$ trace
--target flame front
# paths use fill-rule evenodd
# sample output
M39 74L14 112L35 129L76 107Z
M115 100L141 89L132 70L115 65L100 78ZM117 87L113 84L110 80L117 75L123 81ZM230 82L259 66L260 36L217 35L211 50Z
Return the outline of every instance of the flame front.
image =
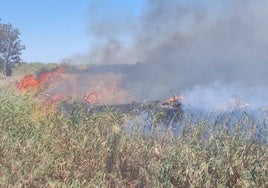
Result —
M28 88L34 88L38 86L38 81L36 77L36 76L29 74L31 75L27 75L22 78L16 85L17 88L22 91L27 91Z
M119 104L125 103L133 100L130 96L129 92L121 87L120 86L122 76L114 74L92 74L88 73L84 74L80 74L76 72L66 70L66 65L63 65L52 71L45 71L38 75L27 75L22 78L16 85L17 89L23 92L32 91L36 91L39 99L43 100L45 105L51 105L57 101L61 101L65 99L82 99L92 105Z
M35 88L40 87L43 85L41 84L45 84L52 80L54 80L60 77L63 73L65 65L62 65L56 69L52 71L47 71L43 72L37 76L32 75L32 74L24 76L16 85L16 88L22 91L27 91L27 90Z

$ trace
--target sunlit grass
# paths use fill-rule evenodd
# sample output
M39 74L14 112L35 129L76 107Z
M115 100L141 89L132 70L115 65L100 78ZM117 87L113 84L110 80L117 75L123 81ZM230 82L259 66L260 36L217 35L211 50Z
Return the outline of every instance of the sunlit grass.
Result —
M11 77L13 76L17 76L21 75L23 76L29 74L34 74L34 75L38 73L43 70L50 70L54 69L58 67L58 64L56 63L49 63L45 64L43 63L34 62L30 63L23 63L19 65L17 65L11 70L13 71Z
M39 101L35 101L31 94L21 95L10 89L0 89L0 187L42 187L165 187L268 187L268 144L261 143L252 136L245 137L243 127L250 123L254 128L254 123L248 118L244 118L236 124L235 131L230 134L224 121L218 123L215 129L211 129L211 123L205 119L193 122L190 117L183 120L181 132L176 138L170 130L165 133L154 134L146 133L139 127L130 131L126 127L126 120L130 118L126 115L120 114L108 109L104 112L88 115L81 107L79 103L75 103L71 113L65 113L49 107L45 109ZM254 129L247 129L249 135L254 135Z

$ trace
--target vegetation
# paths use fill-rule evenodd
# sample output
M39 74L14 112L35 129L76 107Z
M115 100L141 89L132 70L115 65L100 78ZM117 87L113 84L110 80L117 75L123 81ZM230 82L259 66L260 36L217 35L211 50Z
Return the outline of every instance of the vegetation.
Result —
M129 117L116 113L111 110L89 116L81 108L78 102L74 103L71 115L57 110L56 105L44 108L40 101L35 101L30 93L23 95L11 89L2 88L0 92L0 187L115 187L268 187L268 145L260 142L253 136L255 124L247 117L242 118L238 123L234 123L235 128L233 132L228 131L227 124L222 121L218 121L216 128L211 130L211 123L205 119L195 121L190 117L186 117L183 121L180 134L175 138L171 132L161 133L145 134L138 120L134 123L136 127L130 131L126 127L126 121ZM247 137L243 128L250 123L251 128L247 130Z
M3 70L3 73L5 77L7 76L11 76L12 70L15 64L21 63L21 57L20 59L21 51L25 49L25 45L21 45L21 42L19 38L20 34L19 29L15 28L10 24L4 24L0 23L0 69Z
M58 64L56 63L48 63L46 64L38 62L25 63L26 62L19 64L15 66L13 70L14 76L24 76L28 74L34 74L34 75L39 73L45 70L47 70L49 71L54 69L58 67Z

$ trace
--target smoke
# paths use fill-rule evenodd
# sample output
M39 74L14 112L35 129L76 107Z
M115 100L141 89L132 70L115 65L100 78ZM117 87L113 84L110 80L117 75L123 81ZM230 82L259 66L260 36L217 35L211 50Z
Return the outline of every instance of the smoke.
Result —
M268 88L263 86L245 86L244 84L238 83L227 84L220 82L215 82L209 85L203 86L197 85L189 89L184 90L185 100L184 98L184 103L186 107L190 107L196 109L204 110L213 112L230 111L237 109L242 109L246 110L247 109L256 110L260 109L264 107L268 104L267 94L268 92Z
M105 0L98 1L90 1L89 5L88 18L88 32L90 37L91 43L91 47L88 53L83 57L84 63L97 64L128 64L136 61L136 57L135 52L132 45L130 44L133 33L136 33L136 25L137 18L129 10L122 8L124 4L132 3L130 2L118 1L120 2ZM72 59L75 61L75 58Z
M147 0L143 11L137 15L132 15L126 10L109 8L109 1L97 1L91 5L90 18L96 17L99 19L89 19L89 32L94 44L86 57L89 63L98 63L107 64L122 63L133 64L133 70L122 79L122 86L131 91L139 99L158 99L170 95L170 91L181 94L198 105L203 105L213 103L217 105L216 101L225 101L235 97L245 100L256 97L256 100L250 100L259 106L267 91L264 86L268 84L267 72L268 68L268 27L267 23L268 17L268 1L239 0L235 1L225 0L206 1L160 0Z
M140 23L142 26L136 37L136 41L135 48L142 57L144 63L137 66L137 71L127 77L125 81L126 85L135 92L137 96L144 96L144 89L151 92L145 97L154 98L159 98L168 95L170 90L181 93L189 93L189 89L194 89L192 93L193 94L198 92L194 92L197 87L203 90L208 99L211 95L220 100L222 93L214 92L213 84L219 80L222 84L217 89L224 87L225 93L229 93L229 95L243 95L248 87L252 85L262 87L268 83L267 71L268 52L268 27L266 23L268 16L267 10L268 6L268 1L217 1L218 4L210 5L206 3L197 3L197 0L190 3L182 3L182 1L162 0L157 1L148 1L149 5L148 9L141 18ZM234 87L238 84L244 86L244 88L240 87Z

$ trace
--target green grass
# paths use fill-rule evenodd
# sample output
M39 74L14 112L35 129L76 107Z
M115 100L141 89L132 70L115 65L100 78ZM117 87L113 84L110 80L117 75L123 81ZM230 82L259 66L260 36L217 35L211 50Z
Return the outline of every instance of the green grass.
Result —
M216 129L210 130L211 124L205 118L193 123L190 118L186 119L178 138L174 138L171 132L155 135L145 134L138 128L127 132L125 121L130 117L109 110L89 116L80 108L79 103L75 103L73 112L68 115L60 111L56 111L54 107L46 109L42 108L42 103L34 100L31 94L24 95L18 94L11 89L0 89L0 187L127 187L268 187L268 145L257 142L253 137L245 138L241 128L250 123L255 126L249 119L244 119L238 123L234 133L230 134L225 128L227 126L223 123ZM249 135L254 134L254 129L250 129ZM209 131L209 136L203 136Z

